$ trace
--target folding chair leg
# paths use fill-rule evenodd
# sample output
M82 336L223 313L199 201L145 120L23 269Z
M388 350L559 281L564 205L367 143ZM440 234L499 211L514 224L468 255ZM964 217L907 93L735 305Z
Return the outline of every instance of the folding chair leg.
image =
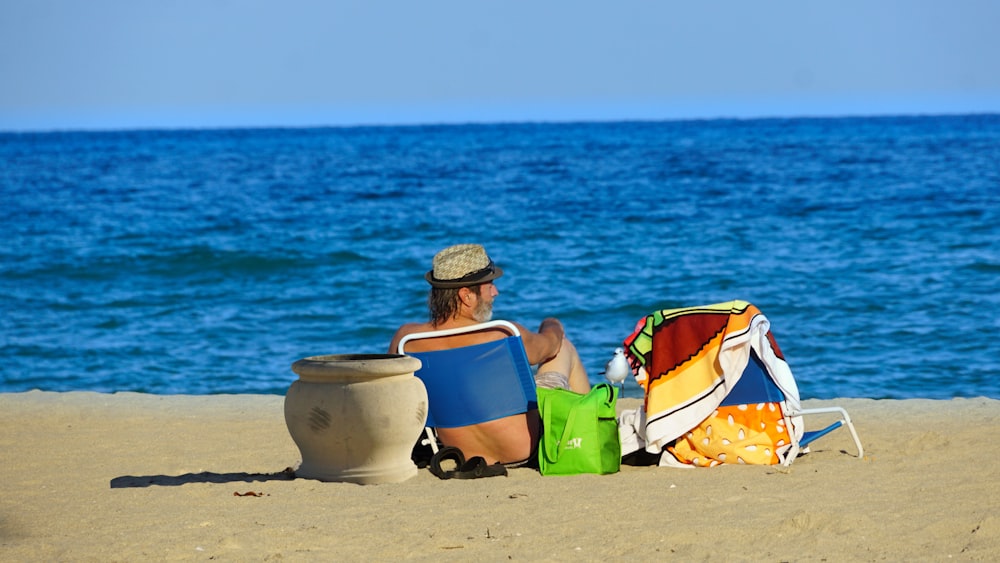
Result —
M789 413L790 417L800 416L814 414L833 413L837 413L841 415L840 422L847 427L856 446L858 452L857 457L860 458L864 456L864 451L861 442L854 426L846 410L840 407L827 407L823 408L806 409L795 412ZM796 445L788 453L784 465L789 466L800 452L800 448Z
M421 440L421 444L430 446L435 455L438 451L438 445L436 437L433 428L429 427L425 427L425 438Z

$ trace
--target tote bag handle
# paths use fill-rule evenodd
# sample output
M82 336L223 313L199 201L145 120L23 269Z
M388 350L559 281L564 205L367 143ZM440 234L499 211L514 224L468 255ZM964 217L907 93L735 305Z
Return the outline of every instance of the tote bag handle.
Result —
M556 463L563 453L568 436L568 433L574 426L577 411L585 395L581 395L577 401L571 406L566 422L559 440L557 444L553 445L550 440L545 440L544 454L549 462ZM549 408L543 408L544 415L543 420L543 433L545 428L551 428L551 418L553 409L549 406ZM550 397L546 396L546 400L551 404Z

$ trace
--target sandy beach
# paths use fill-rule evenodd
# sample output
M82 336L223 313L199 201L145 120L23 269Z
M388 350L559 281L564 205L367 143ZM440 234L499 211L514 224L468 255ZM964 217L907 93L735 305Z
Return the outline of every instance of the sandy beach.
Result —
M999 560L1000 552L1000 443L991 440L1000 430L1000 401L990 399L805 401L805 407L839 405L849 410L866 449L865 458L855 458L849 434L840 430L814 444L813 451L788 467L737 466L692 470L625 466L619 474L604 476L543 477L534 469L513 469L508 477L442 482L425 470L404 483L366 486L289 478L283 471L300 463L299 453L283 424L283 397L268 395L164 396L160 395L35 392L0 394L0 558L6 561L273 560L599 560L612 558L688 560L803 561ZM623 400L619 408L636 407L636 400Z

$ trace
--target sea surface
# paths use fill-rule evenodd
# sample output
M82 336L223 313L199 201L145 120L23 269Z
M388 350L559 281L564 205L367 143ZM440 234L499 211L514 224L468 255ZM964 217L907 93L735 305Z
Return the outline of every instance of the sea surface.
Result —
M1000 395L1000 115L955 116L326 128L36 133L0 134L0 392L47 390L137 391L157 394L284 393L295 378L289 364L302 357L337 353L384 353L398 324L426 318L427 285L423 278L436 251L454 243L480 242L504 270L494 314L535 327L547 315L562 319L595 383L605 362L640 319L653 310L744 299L763 310L805 397L944 398ZM639 396L639 388L630 380L625 395Z

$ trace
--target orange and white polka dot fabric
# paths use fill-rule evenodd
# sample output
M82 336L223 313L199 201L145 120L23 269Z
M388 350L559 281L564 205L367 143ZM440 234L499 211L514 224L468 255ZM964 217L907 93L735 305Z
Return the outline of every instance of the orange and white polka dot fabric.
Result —
M723 463L764 465L781 463L777 451L790 443L780 405L774 402L720 407L699 425L676 440L668 450L682 463L700 467L712 467Z

